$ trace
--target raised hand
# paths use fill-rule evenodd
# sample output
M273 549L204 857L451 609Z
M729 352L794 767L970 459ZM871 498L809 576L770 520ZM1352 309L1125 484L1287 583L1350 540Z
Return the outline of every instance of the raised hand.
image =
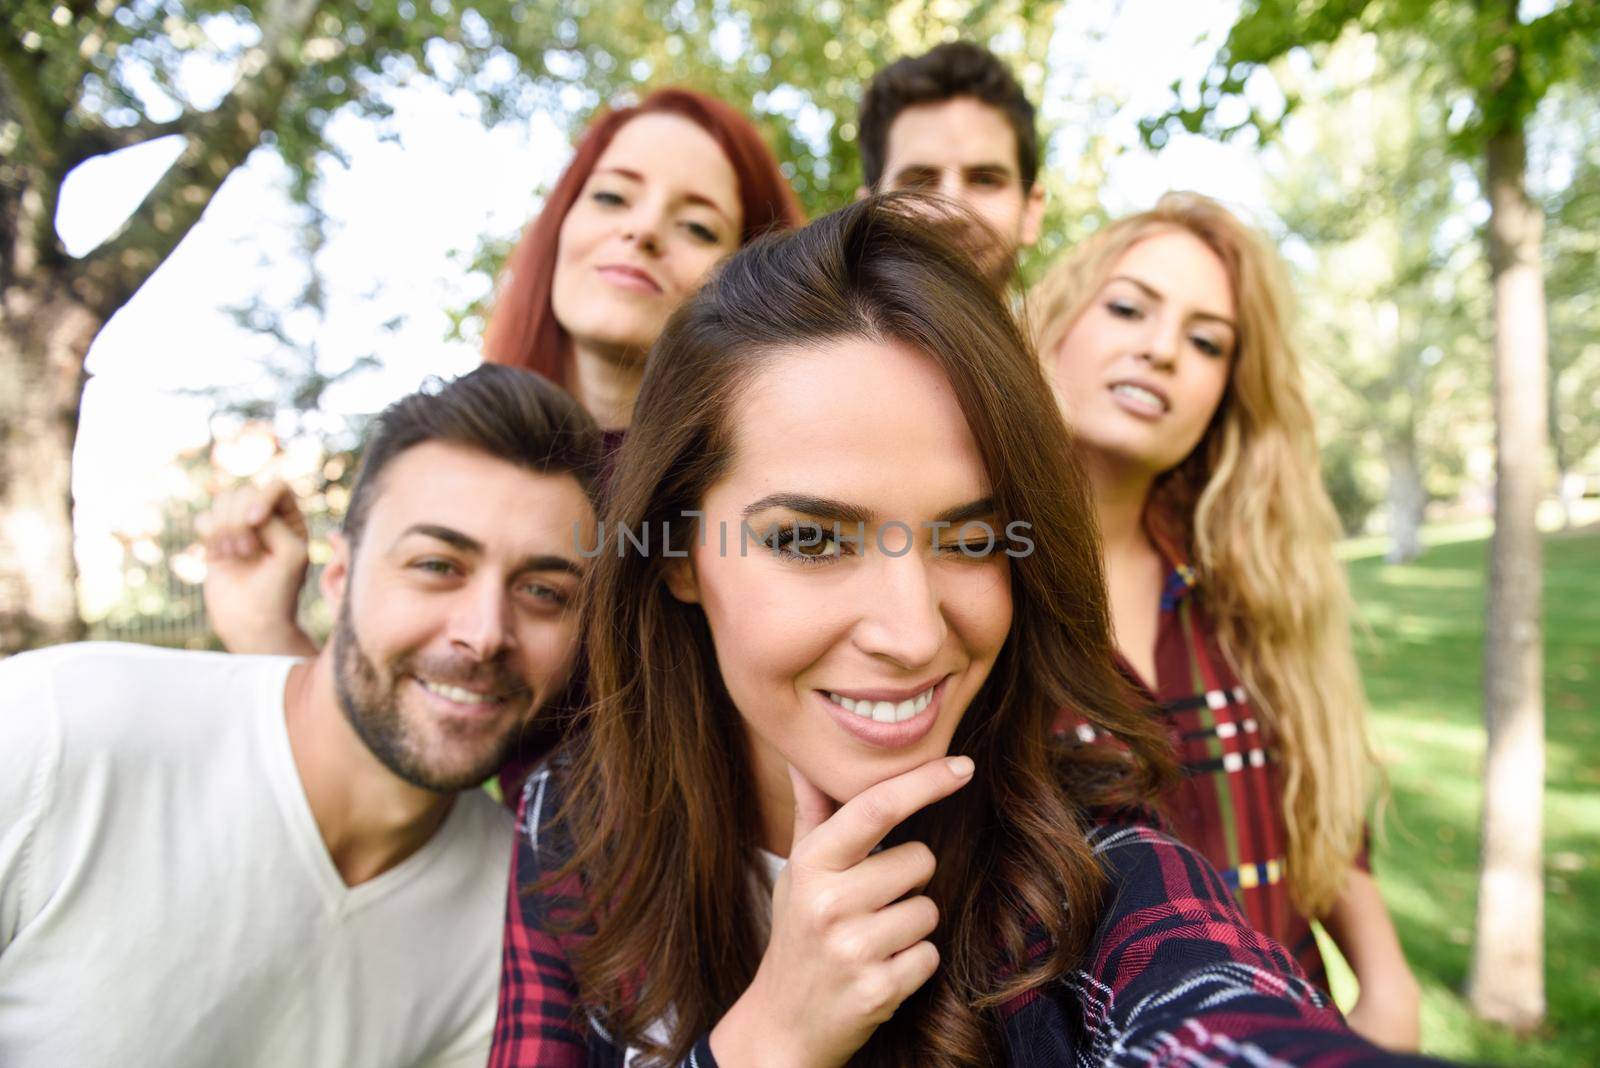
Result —
M940 955L928 937L938 925L938 909L931 899L918 893L935 873L935 858L925 843L906 842L875 854L871 852L892 829L919 810L954 793L972 779L973 761L960 756L940 758L869 788L838 808L797 770L790 767L796 801L794 835L788 863L774 887L771 939L753 982L711 1033L712 1052L725 1068L753 1065L802 1065L812 1068L844 1064L899 1005L936 972Z
M196 525L208 560L204 597L211 624L226 648L233 652L306 654L316 649L296 624L299 595L308 569L308 528L289 486L280 480L261 486L244 486L221 495Z

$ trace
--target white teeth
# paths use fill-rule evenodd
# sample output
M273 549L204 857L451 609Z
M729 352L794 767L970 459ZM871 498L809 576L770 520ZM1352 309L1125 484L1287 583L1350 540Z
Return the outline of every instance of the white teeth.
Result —
M1164 412L1167 406L1160 396L1152 391L1131 383L1119 383L1112 387L1112 391L1126 396Z
M457 687L418 679L422 687L430 692L449 700L459 703L468 704L492 703L496 699L490 695L480 694Z
M828 698L848 711L865 718L885 723L900 722L911 718L926 709L931 702L935 687L930 688L913 698L898 702L859 700L828 691Z

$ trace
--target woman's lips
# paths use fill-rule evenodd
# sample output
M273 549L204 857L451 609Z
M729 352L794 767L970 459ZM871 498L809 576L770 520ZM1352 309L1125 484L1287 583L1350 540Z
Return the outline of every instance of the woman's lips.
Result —
M631 266L614 264L601 266L596 269L599 274L614 286L629 291L654 295L660 295L664 290L647 272Z
M1107 388L1114 400L1121 409L1142 419L1151 421L1158 420L1169 412L1171 407L1170 401L1164 391L1150 384L1126 380L1111 383Z
M926 736L937 721L950 675L946 676L934 685L925 706L907 718L892 722L887 722L861 714L859 710L848 709L834 698L844 696L835 692L818 690L816 693L830 716L839 727L861 742L876 748L893 749L903 748L914 744ZM875 706L889 702L870 702Z

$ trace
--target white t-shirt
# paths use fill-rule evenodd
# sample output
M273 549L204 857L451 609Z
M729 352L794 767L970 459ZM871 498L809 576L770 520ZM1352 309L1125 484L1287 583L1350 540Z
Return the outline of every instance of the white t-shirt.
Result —
M84 644L19 655L0 664L0 1063L13 1068L115 1065L387 1068L484 1064L495 1016L511 828L510 816L481 791L464 791L430 841L400 865L357 887L345 886L323 844L290 752L284 716L284 688L292 659L178 652L109 644Z

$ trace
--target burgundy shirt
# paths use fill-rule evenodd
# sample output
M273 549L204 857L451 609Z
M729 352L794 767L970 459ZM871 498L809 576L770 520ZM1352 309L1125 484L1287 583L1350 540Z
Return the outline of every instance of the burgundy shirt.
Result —
M1304 1066L1411 1065L1437 1062L1383 1052L1351 1032L1324 992L1308 982L1288 952L1245 920L1216 871L1197 852L1135 819L1108 815L1093 826L1088 841L1108 877L1091 943L1076 968L1056 982L1028 991L996 1009L1005 1049L1003 1064L1019 1068L1082 1065L1146 1068L1153 1065ZM490 1068L622 1066L628 1042L581 1002L571 960L589 935L560 921L581 906L583 889L576 876L536 888L544 875L560 869L571 854L571 839L555 815L561 807L561 771L547 762L528 779L522 793L509 891L502 978ZM693 1068L715 1068L708 1034L702 1034L682 1063ZM1036 960L1050 948L1041 931L1031 947Z
M1156 682L1153 688L1124 660L1123 669L1153 701L1156 714L1166 720L1183 775L1161 802L1172 834L1211 861L1251 925L1289 949L1306 975L1326 990L1327 971L1308 919L1293 905L1288 884L1288 833L1282 801L1283 772L1267 731L1239 680L1222 653L1214 622L1203 605L1197 571L1158 539L1170 564L1162 593L1155 653ZM1069 720L1061 725L1086 741L1096 740L1093 727ZM1353 859L1357 867L1368 869L1365 848Z

